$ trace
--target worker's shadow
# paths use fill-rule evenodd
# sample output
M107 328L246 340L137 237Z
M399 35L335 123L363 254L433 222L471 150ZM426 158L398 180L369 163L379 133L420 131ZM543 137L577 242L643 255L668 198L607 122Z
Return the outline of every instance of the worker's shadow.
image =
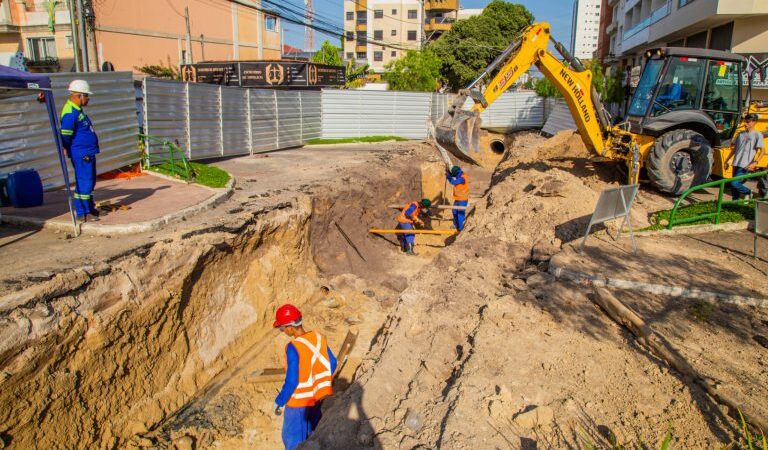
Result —
M371 418L367 416L363 404L364 389L356 382L349 384L343 379L338 379L334 385L334 391L344 391L325 401L323 417L315 431L308 441L297 448L302 449L315 448L332 449L352 448L359 449L379 449L383 447L371 422Z

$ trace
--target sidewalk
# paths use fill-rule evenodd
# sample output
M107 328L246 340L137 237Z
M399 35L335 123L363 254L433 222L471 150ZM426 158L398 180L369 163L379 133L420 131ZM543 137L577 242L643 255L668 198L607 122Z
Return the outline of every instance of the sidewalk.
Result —
M100 210L102 219L98 222L89 222L82 225L81 230L83 234L128 234L149 231L192 214L211 207L228 197L232 190L232 183L225 189L215 189L168 179L150 174L139 177L98 181L93 195L97 203L108 204L121 208L114 211ZM47 228L68 232L74 231L68 209L65 189L45 193L43 206L17 209L10 207L1 208L3 222Z

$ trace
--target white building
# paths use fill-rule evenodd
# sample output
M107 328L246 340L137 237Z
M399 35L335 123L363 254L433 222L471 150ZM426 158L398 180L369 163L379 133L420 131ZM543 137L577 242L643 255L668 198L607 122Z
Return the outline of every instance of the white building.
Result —
M570 50L573 55L581 59L591 59L598 43L601 6L601 0L574 0L573 6Z

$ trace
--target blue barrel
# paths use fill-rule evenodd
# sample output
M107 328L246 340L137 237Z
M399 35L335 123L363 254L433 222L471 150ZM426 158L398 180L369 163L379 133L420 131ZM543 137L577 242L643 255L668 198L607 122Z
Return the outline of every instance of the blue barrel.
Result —
M43 188L40 176L37 171L29 169L12 172L8 175L6 188L13 207L19 208L39 206L43 204Z

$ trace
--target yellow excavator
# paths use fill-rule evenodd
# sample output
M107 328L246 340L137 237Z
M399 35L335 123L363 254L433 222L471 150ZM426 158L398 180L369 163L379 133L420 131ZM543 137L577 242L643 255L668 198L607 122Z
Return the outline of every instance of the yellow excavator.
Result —
M637 183L642 169L655 187L666 193L678 195L693 185L705 183L712 174L721 177L730 177L733 169L728 164L731 139L744 129L743 116L748 113L759 114L757 130L764 134L768 148L768 103L751 100L752 81L758 74L765 79L766 67L749 66L743 56L727 52L704 49L668 47L649 50L645 53L646 63L629 106L626 119L616 125L603 106L591 80L592 74L558 42L551 37L549 23L536 23L523 30L520 38L506 49L466 88L461 90L445 115L436 123L435 132L437 142L462 160L478 163L485 149L480 149L480 114L532 66L536 66L546 78L554 84L565 100L586 146L601 158L625 162L630 183ZM768 152L764 152L757 167L768 167ZM548 50L549 41L562 57L561 61ZM462 109L468 97L474 102L470 111ZM746 70L748 78L744 84L743 74Z

